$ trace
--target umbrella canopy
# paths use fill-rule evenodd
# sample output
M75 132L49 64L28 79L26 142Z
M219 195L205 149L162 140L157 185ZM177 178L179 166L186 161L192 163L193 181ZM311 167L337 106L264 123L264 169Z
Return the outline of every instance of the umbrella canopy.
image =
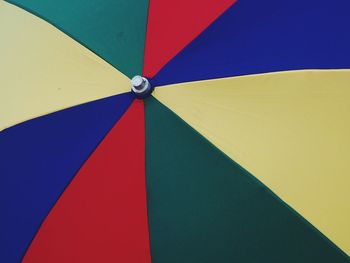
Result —
M350 37L348 33L350 2L346 0L298 0L294 1L260 0L181 0L173 1L151 0L60 0L9 0L0 3L0 262L128 262L132 263L275 262L350 262L350 152Z

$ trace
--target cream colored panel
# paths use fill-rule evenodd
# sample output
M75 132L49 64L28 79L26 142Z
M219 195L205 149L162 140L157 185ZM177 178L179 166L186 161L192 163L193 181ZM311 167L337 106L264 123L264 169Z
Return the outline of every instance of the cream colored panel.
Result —
M167 106L230 157L244 167L265 184L347 253L350 254L350 86L350 70L328 71L311 71L306 70L264 74L195 82L158 87L153 95Z
M129 79L93 53L48 23L21 9L5 2L0 0L0 130L35 117L76 105L98 99L129 91L130 89Z

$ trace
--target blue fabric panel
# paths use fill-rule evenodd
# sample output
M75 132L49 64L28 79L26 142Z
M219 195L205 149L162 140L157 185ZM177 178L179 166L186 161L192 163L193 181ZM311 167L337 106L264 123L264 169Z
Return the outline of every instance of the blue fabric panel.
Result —
M28 121L7 129L0 133L0 258L0 262L7 263L20 262L25 252L48 213L68 184L96 147L130 105L133 99L133 95L128 93L88 103Z
M350 68L350 0L296 0L292 1L272 0L239 0L161 70L152 80L152 84L156 86L175 83L250 74L303 69L333 69Z

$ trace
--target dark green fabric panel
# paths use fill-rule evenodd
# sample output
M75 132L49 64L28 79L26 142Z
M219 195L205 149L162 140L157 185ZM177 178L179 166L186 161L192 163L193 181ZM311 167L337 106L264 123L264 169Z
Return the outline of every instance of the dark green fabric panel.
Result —
M231 262L248 263L287 263L320 262L331 263L349 262L349 258L314 228L280 200L267 188L216 148L168 109L153 98L148 98L145 102L146 132L146 170L149 220L152 258L152 263L214 263Z
M148 0L87 0L9 0L8 2L15 4L42 18L51 23L94 52L125 74L130 77L134 75L142 73L144 47L148 7Z

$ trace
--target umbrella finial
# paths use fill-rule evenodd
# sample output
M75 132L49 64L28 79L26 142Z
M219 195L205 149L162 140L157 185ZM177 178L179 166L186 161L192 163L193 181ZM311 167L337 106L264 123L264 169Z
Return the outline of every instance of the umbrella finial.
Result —
M139 75L135 75L131 80L132 87L131 89L138 98L144 98L151 94L153 90L149 82L146 78Z

